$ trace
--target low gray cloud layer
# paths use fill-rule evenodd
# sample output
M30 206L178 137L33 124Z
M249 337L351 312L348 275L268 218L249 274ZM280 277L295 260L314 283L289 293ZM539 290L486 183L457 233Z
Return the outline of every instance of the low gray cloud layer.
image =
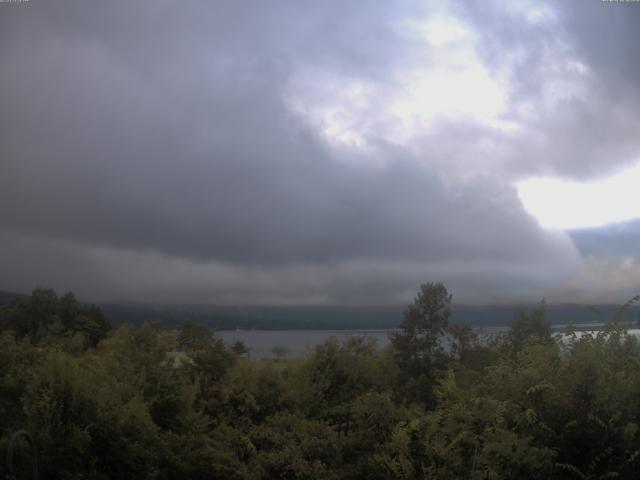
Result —
M534 300L558 287L571 289L566 298L592 295L598 285L578 283L589 267L569 235L541 229L521 206L512 182L543 172L580 178L595 177L636 160L640 119L632 56L615 41L631 42L638 8L622 12L600 2L523 5L516 9L495 1L476 11L463 3L446 5L321 2L135 2L120 6L98 1L32 2L0 5L0 127L0 289L28 289L40 283L75 290L90 299L246 303L381 303L406 301L421 281L444 279L463 302ZM478 79L478 95L457 90L438 112L429 110L438 101L419 85L440 85L429 75L442 66L447 53ZM426 42L415 25L428 25L431 18L457 18L468 32L440 47L437 38ZM601 27L609 41L598 44L587 33ZM458 96L466 100L449 113L448 104ZM495 102L481 101L495 90Z

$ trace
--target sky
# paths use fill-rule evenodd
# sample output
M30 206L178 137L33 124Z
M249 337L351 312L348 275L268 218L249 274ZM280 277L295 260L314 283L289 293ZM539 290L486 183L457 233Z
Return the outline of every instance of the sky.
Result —
M92 0L0 2L0 289L27 292L39 285L76 293L81 300L100 301L231 304L320 305L341 304L374 305L407 303L422 282L443 281L457 303L566 302L595 303L624 301L640 292L640 36L640 2L574 1L332 1L188 1L142 0L115 3Z

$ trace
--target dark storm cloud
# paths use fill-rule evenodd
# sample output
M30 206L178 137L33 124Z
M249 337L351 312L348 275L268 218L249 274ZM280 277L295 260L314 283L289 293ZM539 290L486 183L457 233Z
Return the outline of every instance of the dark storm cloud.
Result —
M537 248L539 234L530 222L504 211L513 201L505 191L503 205L495 201L495 192L477 187L474 198L446 191L433 171L406 160L382 169L354 168L331 157L331 152L283 105L280 78L291 59L277 47L264 51L275 31L277 13L198 5L187 13L164 4L164 10L144 12L139 3L129 13L101 7L89 8L84 4L46 6L46 13L34 9L13 15L8 67L4 79L6 126L2 142L8 150L3 179L3 225L7 229L83 242L139 249L147 248L173 255L244 262L329 261L358 257L446 258L472 255L516 257ZM344 34L337 25L338 39L351 69L373 70L373 50L360 52L346 41L354 37L367 39L380 29L375 13L369 28ZM487 234L514 226L521 237L512 247L496 247ZM294 11L288 22L306 21L317 31L324 22L337 20L328 7L318 20ZM318 38L299 26L290 32L292 43ZM376 65L385 66L385 55L376 50ZM472 241L460 235L469 229L476 232ZM325 54L310 46L312 54L324 61Z
M200 3L178 8L170 2L157 9L141 2L121 11L97 3L74 2L11 12L4 18L8 60L2 74L4 163L2 184L3 226L9 229L79 241L135 248L150 248L170 254L252 261L280 261L284 259L327 259L342 256L335 234L357 215L364 227L346 232L346 242L364 240L359 232L374 228L374 234L382 234L374 219L366 219L368 194L350 193L363 180L335 164L324 147L286 110L282 101L281 78L296 60L288 43L308 42L312 56L323 57L314 43L331 21L346 47L332 60L355 68L369 59L349 43L349 35L339 28L350 13L336 17L329 8L312 19L310 33L301 24L300 11L285 12L263 7L235 4L213 6ZM374 24L369 30L348 32L366 41L368 35L385 33ZM291 32L288 39L276 34L279 27Z
M554 280L567 269L567 264L551 266L544 262L498 262L489 260L420 262L416 261L350 260L335 265L321 264L274 265L267 268L256 266L240 266L222 262L193 261L150 252L116 249L0 232L0 262L3 266L2 278L10 279L12 289L28 291L36 285L51 286L60 291L72 290L80 297L96 301L205 302L232 304L301 304L375 304L404 303L415 294L416 285L426 280L445 279L459 302L494 302L529 301L541 292L541 285ZM557 263L565 260L556 258Z
M31 2L0 11L0 157L0 224L4 288L44 282L103 298L246 301L389 301L410 296L417 283L436 277L451 281L467 299L526 294L525 290L572 272L578 257L567 236L543 231L523 210L510 183L521 174L545 170L582 174L581 162L601 166L606 148L594 145L601 134L604 146L623 136L614 160L622 162L636 144L616 122L601 133L594 112L610 98L597 96L595 107L573 98L546 129L550 116L537 117L529 135L508 136L473 122L443 120L419 139L416 150L373 138L374 150L336 148L288 103L292 78L305 69L369 81L382 91L393 86L399 71L419 57L429 64L432 52L414 37L403 35L397 26L430 10L417 4L318 2L133 2L117 6L103 1ZM521 17L498 10L476 11L459 8L458 14L479 25L504 25L496 29L483 28L478 49L488 64L499 66L501 54L519 46L525 53L513 66L513 102L535 101L542 95L537 89L546 72L540 50L551 44L554 27L529 25L523 34ZM581 54L590 50L577 27L568 22L562 32ZM457 170L471 174L462 184L448 178ZM588 60L597 73L602 54ZM606 92L600 79L595 91ZM495 163L500 171L486 171Z

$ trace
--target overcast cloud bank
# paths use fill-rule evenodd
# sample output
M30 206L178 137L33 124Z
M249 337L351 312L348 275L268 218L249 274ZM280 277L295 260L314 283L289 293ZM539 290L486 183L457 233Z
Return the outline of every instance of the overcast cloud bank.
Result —
M580 180L599 178L637 162L640 136L639 64L630 46L639 44L640 5L575 2L390 3L298 2L196 2L139 1L120 6L98 1L32 2L0 5L0 159L0 289L29 290L38 284L74 291L86 299L226 303L380 304L406 302L422 281L444 280L459 301L483 303L515 301L607 301L624 299L639 289L638 252L627 238L620 247L596 248L573 233L543 229L523 207L514 186L519 180L548 174Z

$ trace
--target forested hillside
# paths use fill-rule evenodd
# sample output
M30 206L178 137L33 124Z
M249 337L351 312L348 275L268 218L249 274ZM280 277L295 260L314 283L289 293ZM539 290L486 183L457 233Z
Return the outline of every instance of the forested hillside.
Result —
M218 330L252 329L265 330L346 330L369 329L394 329L402 319L404 307L398 305L372 307L354 306L255 306L161 305L101 304L101 308L116 327L126 323L138 325L150 320L157 322L164 328L177 329L187 318ZM449 323L464 323L477 327L507 327L519 309L535 309L535 305L515 305L452 305ZM545 317L551 324L556 325L573 322L580 328L582 324L601 323L615 315L620 306L614 305L596 305L561 304L546 306ZM640 309L632 305L629 309L629 318L640 319Z
M482 344L469 326L449 323L451 296L442 284L425 284L407 310L387 349L379 349L365 338L353 338L343 343L331 339L302 358L253 360L241 344L227 345L206 327L188 321L176 330L162 330L149 323L135 327L124 325L113 331L99 308L80 304L70 293L59 297L51 290L37 290L29 297L19 298L0 308L0 420L3 454L11 433L26 428L37 442L42 479L512 479L638 478L640 471L640 348L634 336L624 336L624 315L617 315L600 334L554 337L542 308L517 315L507 333ZM17 458L28 479L30 455L26 447Z

